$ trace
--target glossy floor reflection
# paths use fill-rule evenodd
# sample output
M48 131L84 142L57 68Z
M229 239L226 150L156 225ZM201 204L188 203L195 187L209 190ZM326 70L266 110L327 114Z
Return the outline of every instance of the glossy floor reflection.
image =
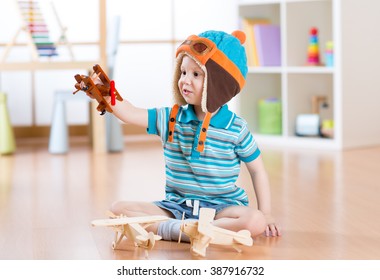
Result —
M82 142L73 143L67 155L53 155L48 153L46 143L18 143L17 152L12 156L0 156L0 259L145 259L144 250L135 247L127 241L123 241L121 250L112 251L113 231L106 228L91 228L91 220L105 217L105 212L113 201L122 199L149 201L161 199L164 194L164 162L160 145L153 137L126 140L124 152L96 156L87 144ZM380 211L379 197L380 185L380 147L376 147L342 152L330 152L303 150L277 149L262 147L265 163L271 180L273 212L283 229L283 236L279 238L258 237L253 246L240 253L229 247L209 246L206 259L380 259L380 226L378 222ZM188 244L160 241L150 253L148 259L198 259L190 254ZM245 187L254 202L254 195L247 171L244 167L238 183Z

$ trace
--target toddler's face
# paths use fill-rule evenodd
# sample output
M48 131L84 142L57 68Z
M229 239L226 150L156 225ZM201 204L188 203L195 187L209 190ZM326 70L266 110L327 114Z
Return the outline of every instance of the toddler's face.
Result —
M186 55L183 58L180 69L181 70L181 74L180 78L178 82L178 86L182 96L188 104L191 104L196 106L200 106L201 104L203 88L204 83L205 73L193 59Z

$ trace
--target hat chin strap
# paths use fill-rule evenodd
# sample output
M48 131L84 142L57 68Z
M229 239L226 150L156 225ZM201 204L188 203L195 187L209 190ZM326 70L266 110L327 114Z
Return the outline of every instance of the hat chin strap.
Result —
M168 142L173 142L174 132L176 121L177 115L179 110L179 106L178 104L174 104L174 105L172 108L169 118L169 125L168 138Z
M200 132L199 139L197 145L197 151L199 152L203 152L204 150L207 133L212 115L212 113L208 112L206 112L206 114L202 123L202 126ZM169 119L169 121L168 142L173 142L175 123L176 125L176 120L179 108L179 104L175 104L172 108Z
M209 125L211 118L212 114L210 112L206 112L206 114L202 123L201 131L200 132L199 139L197 147L197 151L199 152L203 152L204 151L205 143L207 135L207 131L209 127Z

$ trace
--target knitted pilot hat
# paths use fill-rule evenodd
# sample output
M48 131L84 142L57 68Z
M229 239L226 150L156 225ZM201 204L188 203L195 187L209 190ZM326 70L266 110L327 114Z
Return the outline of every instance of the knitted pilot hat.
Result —
M213 113L220 107L226 103L242 90L247 73L247 60L245 50L242 44L245 42L246 35L241 31L235 31L231 34L220 31L207 31L197 35L190 35L178 48L176 54L177 60L174 79L174 94L175 102L180 105L186 104L178 88L178 83L181 73L180 68L184 54L187 55L196 61L205 73L205 78L203 90L201 106L203 111Z
M184 55L191 57L201 68L205 74L201 105L202 111L206 113L203 122L197 150L203 152L204 148L207 132L212 113L225 104L241 91L245 83L245 79L248 71L245 49L242 44L245 42L245 33L241 31L235 31L230 34L220 31L207 31L197 35L190 35L178 48L176 54L177 61L175 70L173 83L174 91L174 97L176 104L185 105L186 103L178 87L178 83L181 73L180 68ZM169 127L169 141L172 141L174 130L173 122ZM172 116L175 116L178 108L173 107ZM175 120L175 117L170 118Z

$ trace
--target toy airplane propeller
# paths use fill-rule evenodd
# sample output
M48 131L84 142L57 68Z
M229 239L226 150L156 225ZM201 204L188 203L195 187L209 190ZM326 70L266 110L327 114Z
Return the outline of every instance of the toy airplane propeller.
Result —
M77 82L75 85L76 91L72 92L74 94L81 90L91 94L99 103L97 109L102 115L107 111L111 113L113 112L111 107L104 98L104 96L111 96L111 105L115 105L116 99L120 101L123 100L116 89L115 90L114 81L110 81L110 80L102 68L97 64L93 66L94 73L89 76L79 74L75 75L75 79ZM100 79L101 83L97 84L94 83L94 79L98 78Z
M215 215L215 209L205 208L201 208L199 214L199 221L194 222L184 222L181 226L181 232L183 232L189 236L191 244L191 252L197 255L206 256L206 250L209 244L224 245L231 246L239 252L243 251L236 246L240 245L251 246L253 245L253 240L249 231L247 230L243 230L236 232L228 230L212 225Z
M134 242L135 246L140 247L145 249L146 257L147 255L147 250L151 250L154 246L156 241L161 239L162 236L156 235L152 232L147 232L146 228L150 225L159 222L169 219L168 217L164 216L148 216L134 217L116 216L112 213L110 213L110 219L105 219L95 220L90 223L94 226L102 226L111 227L115 232L115 238L111 248L116 249L124 237Z

